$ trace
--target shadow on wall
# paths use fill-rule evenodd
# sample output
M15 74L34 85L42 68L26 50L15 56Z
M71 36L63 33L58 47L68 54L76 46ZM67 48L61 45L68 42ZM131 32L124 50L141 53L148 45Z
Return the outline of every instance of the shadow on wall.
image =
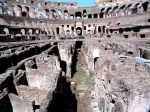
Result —
M14 78L12 76L8 76L4 82L2 82L0 89L2 92L6 87L8 89L8 93L13 93L17 95L18 95L16 88L13 81L14 81Z
M77 112L77 101L74 93L73 95L70 88L70 83L68 82L66 82L66 78L64 77L60 77L58 80L57 84L57 88L56 89L53 93L52 98L52 102L51 100L47 108L48 112Z
M0 101L0 112L13 112L13 110L12 105L8 96L8 95L4 96Z
M71 71L71 77L74 77L74 74L77 72L76 67L78 59L77 60L78 54L78 50L81 49L82 45L82 41L76 41L75 48L74 49L74 53L72 57Z
M65 61L61 61L60 64L61 69L62 67L62 71L64 71L66 75L67 69L67 65Z

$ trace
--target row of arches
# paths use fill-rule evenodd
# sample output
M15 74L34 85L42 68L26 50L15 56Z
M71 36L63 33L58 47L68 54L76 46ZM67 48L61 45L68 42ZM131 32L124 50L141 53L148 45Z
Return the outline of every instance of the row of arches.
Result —
M148 1L144 1L146 2L133 3L125 5L119 5L111 7L107 7L99 8L97 7L94 11L94 8L89 10L89 8L81 9L78 11L74 11L78 9L70 9L69 12L66 8L65 10L59 9L54 9L48 8L42 9L43 11L41 12L41 9L40 9L33 7L18 5L16 6L20 9L21 13L21 16L25 17L38 18L55 19L69 20L74 19L89 19L102 18L119 16L123 16L133 14L137 14L138 12L143 13L141 12L146 12L148 8L149 3ZM14 11L13 13L12 10L8 8L7 14L9 14L14 15ZM0 5L3 5L3 3L0 3ZM33 16L28 16L30 15L35 15ZM93 10L93 12L90 11ZM32 13L34 14L31 14Z
M137 11L143 10L140 12L145 12L147 11L149 2L142 2L144 3L139 3L126 5L111 7L100 8L100 12L91 13L91 14L85 9L82 11L78 11L74 13L71 14L66 10L63 11L59 9L57 11L55 10L53 11L59 15L64 15L64 18L61 19L85 19L100 18L110 17L115 16L120 16L118 15L122 16L126 15L135 14L139 12Z

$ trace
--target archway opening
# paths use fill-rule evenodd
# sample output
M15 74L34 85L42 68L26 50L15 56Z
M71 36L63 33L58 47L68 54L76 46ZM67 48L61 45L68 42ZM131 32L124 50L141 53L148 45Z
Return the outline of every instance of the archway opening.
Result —
M27 12L22 12L22 17L27 17Z
M98 32L101 32L101 26L98 27Z
M88 16L88 19L91 19L92 17L92 15L90 13Z
M101 12L100 14L100 18L103 18L104 17L104 13Z
M149 2L145 2L144 4L143 2L143 10L146 12L147 11Z
M94 18L98 18L98 15L96 14L94 14Z
M58 36L60 32L58 26L56 29L57 34Z
M82 35L82 28L81 27L77 27L76 30L77 35L80 36Z
M82 16L81 12L76 12L75 15L76 19L81 19L82 17Z

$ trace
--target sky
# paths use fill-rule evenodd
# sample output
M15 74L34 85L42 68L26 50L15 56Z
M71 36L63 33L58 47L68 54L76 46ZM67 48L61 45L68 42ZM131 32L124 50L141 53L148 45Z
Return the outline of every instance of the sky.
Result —
M46 0L48 1L61 2L78 2L78 6L81 7L94 6L94 0Z

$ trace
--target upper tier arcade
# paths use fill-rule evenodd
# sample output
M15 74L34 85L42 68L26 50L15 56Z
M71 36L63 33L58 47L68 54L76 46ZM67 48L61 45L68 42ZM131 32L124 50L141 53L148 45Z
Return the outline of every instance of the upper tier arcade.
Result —
M52 2L37 0L1 0L0 5L0 13L3 14L7 14L13 16L21 17L36 18L59 20L81 19L102 18L109 17L120 15L131 15L129 14L140 12L147 11L149 2L148 0L135 1L129 2L125 2L114 4L113 0L110 5L101 5L101 4L100 0L98 3L99 5L98 6L86 7L78 7L77 3L75 2L69 2L71 3L65 2Z

